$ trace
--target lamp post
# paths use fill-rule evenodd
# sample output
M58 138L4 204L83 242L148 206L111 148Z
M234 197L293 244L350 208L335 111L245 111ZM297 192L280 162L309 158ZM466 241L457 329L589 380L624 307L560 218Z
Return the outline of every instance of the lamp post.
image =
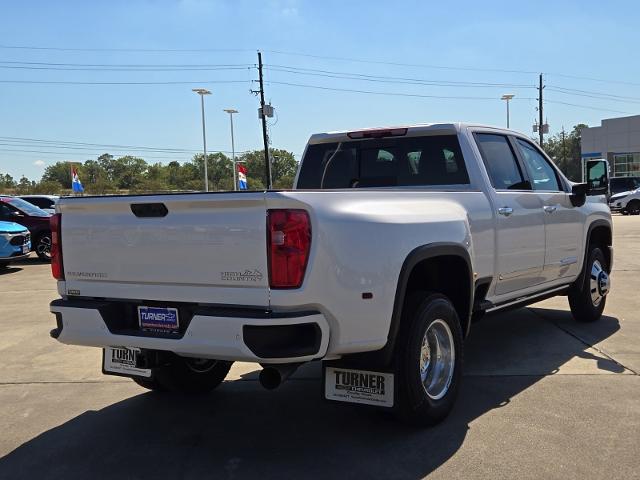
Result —
M510 121L509 104L510 100L514 98L515 94L503 94L501 98L501 100L506 100L507 121L506 124L507 128L509 128Z
M231 136L232 158L233 169L233 173L234 191L236 191L238 185L237 180L236 163L235 156L234 135L233 118L233 114L238 113L238 111L234 109L224 109L225 112L229 114L230 118Z
M204 177L205 191L208 192L209 191L208 184L208 175L207 156L206 143L205 124L204 101L204 95L211 95L211 92L209 90L202 88L196 88L191 90L199 95L200 95L201 101L202 128L203 139L204 161Z

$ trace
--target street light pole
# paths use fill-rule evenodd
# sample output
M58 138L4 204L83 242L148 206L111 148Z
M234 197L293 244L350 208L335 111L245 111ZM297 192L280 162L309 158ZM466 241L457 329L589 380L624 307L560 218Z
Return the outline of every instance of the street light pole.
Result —
M191 90L199 95L200 95L201 101L202 128L203 139L204 161L204 179L205 191L208 192L209 191L208 180L208 167L206 143L205 124L204 99L204 95L209 95L212 93L208 90L203 88L197 88Z
M234 109L225 109L224 111L228 113L230 117L231 137L232 155L233 173L234 191L236 191L238 183L237 182L237 176L236 167L235 152L234 137L233 114L238 113L238 111Z
M506 100L506 104L507 120L506 125L508 129L510 126L510 117L509 104L510 100L514 98L515 94L503 94L501 98L501 100Z

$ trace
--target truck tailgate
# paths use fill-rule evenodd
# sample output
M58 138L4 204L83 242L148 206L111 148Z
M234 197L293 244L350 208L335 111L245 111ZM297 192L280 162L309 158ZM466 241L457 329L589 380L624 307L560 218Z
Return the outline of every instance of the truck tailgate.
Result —
M62 214L62 243L66 294L87 297L126 298L132 299L265 306L269 304L266 243L266 210L264 193L231 193L79 198L61 199L59 210Z

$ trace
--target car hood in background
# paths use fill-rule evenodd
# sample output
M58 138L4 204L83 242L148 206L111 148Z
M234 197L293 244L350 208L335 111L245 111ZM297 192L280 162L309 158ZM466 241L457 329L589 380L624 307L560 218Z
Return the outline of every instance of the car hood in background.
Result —
M0 233L17 233L24 232L28 230L27 228L17 223L12 222L0 221Z

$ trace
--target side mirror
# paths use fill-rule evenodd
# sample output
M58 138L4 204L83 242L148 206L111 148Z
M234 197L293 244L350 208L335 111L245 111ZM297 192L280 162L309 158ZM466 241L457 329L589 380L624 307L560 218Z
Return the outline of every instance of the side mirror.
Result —
M570 197L570 201L574 207L578 207L583 206L586 200L588 185L587 183L576 184L572 185L572 189Z
M17 211L12 211L10 214L10 216L17 218L20 218L25 216L21 213Z
M586 164L586 172L587 188L586 195L592 196L599 195L608 195L609 187L608 164L607 160L589 160Z

